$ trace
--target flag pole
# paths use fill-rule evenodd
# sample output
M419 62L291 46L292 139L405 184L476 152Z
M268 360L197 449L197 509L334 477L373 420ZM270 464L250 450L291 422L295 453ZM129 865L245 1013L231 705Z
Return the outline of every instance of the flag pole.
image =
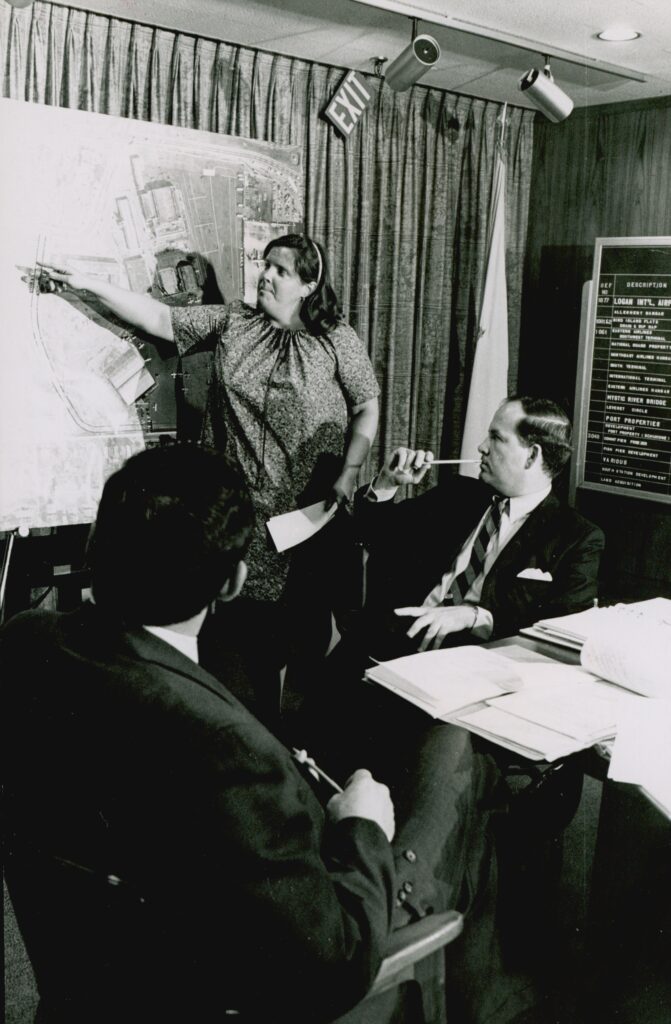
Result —
M505 218L506 184L505 137L507 123L507 103L504 103L497 121L493 174L486 237L485 270L471 378L466 410L460 455L463 462L459 469L460 475L479 476L478 466L470 460L478 460L478 447L487 435L490 421L496 409L508 394L508 318L505 261Z

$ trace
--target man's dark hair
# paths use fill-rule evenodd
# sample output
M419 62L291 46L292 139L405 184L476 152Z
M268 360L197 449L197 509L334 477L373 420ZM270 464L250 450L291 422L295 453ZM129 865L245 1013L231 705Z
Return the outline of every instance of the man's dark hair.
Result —
M253 513L246 487L238 471L219 452L189 444L154 447L132 457L105 484L87 554L92 576L92 595L98 607L131 625L167 625L189 619L215 599L245 553L251 531Z
M295 269L302 281L309 283L315 281L317 285L316 289L303 300L300 312L300 317L310 333L317 336L328 333L343 320L341 309L335 292L330 282L327 260L322 246L306 235L290 234L270 240L264 251L264 260L273 248L280 247L291 249L294 254Z
M551 478L555 478L560 472L569 459L572 451L572 429L570 419L560 406L552 400L545 398L517 395L507 399L506 404L517 402L521 405L524 416L517 425L516 432L521 442L528 447L537 444L541 446L544 467Z

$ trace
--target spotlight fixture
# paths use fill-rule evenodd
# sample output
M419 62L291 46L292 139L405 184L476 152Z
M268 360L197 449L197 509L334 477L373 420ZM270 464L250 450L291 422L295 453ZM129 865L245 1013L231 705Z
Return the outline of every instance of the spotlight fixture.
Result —
M413 37L410 44L395 58L386 70L384 78L387 85L395 91L405 91L413 84L431 67L439 60L441 52L438 43L432 36L425 34L415 35L413 30Z
M625 42L632 41L641 37L641 33L627 26L619 25L615 25L603 30L597 34L596 38L602 41L613 42Z
M549 58L546 56L543 71L532 67L520 80L519 85L520 91L525 92L534 105L542 113L553 123L558 123L566 119L573 109L574 104L570 97L556 85L550 69Z

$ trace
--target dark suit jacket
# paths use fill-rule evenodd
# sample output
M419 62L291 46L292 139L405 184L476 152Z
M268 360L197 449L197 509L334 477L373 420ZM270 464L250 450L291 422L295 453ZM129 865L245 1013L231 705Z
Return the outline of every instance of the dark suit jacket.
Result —
M597 595L597 577L604 539L600 529L563 504L551 493L535 510L507 544L485 578L480 605L492 612L494 623L493 638L510 635L541 618L587 609ZM491 498L492 490L478 480L456 476L446 484L400 502L367 502L363 488L356 497L355 514L365 544L370 552L372 585L371 602L381 610L421 604L446 571L450 569L459 550L477 524ZM537 568L552 575L552 582L520 578L519 573L528 568Z
M173 648L144 630L109 626L91 604L73 613L27 612L9 622L0 638L0 663L4 692L5 803L9 840L7 874L15 909L35 968L47 1021L88 1022L221 1022L225 1007L242 1009L264 1021L328 1019L358 1000L372 981L384 949L391 917L393 868L390 846L378 825L358 818L326 825L321 806L284 747L217 680ZM108 885L108 874L121 879L121 885Z

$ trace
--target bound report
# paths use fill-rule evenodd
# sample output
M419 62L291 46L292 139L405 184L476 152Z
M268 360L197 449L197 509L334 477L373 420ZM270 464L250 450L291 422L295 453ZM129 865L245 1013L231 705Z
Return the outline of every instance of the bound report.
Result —
M459 725L527 758L553 760L615 736L620 719L634 713L635 705L649 697L671 697L671 623L642 621L631 617L626 623L601 624L583 644L579 666L564 665L515 645L492 650L471 646L422 653L375 665L366 671L366 678L392 691L436 718Z

